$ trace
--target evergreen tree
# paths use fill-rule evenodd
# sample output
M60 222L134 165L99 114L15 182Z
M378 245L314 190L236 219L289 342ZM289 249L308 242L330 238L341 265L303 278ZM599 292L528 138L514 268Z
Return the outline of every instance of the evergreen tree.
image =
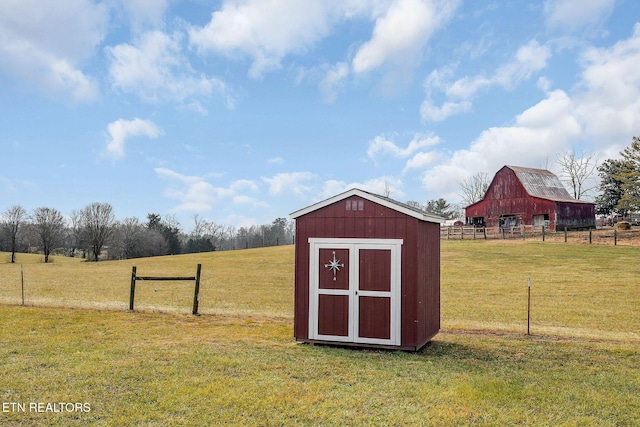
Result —
M436 200L429 200L426 205L426 211L431 213L442 217L446 219L453 219L455 215L455 211L452 209L450 204L443 198L440 198Z
M617 205L617 209L632 212L640 211L640 137L634 136L631 145L623 150L621 153L624 166L620 174L615 177L621 181L621 188L623 193Z
M623 194L622 185L622 181L616 177L620 176L624 170L625 161L618 159L606 159L598 168L599 174L601 181L599 188L602 193L595 198L596 207L595 214L608 216L613 213L624 214L625 210L618 209L617 206Z

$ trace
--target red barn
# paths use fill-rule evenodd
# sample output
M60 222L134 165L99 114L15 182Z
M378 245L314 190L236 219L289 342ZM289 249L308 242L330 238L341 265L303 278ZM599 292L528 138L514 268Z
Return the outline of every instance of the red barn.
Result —
M504 166L495 175L487 190L483 199L466 207L466 220L468 224L507 228L518 225L529 225L540 229L543 225L546 229L555 230L585 228L595 228L595 207L594 203L578 200L571 197L556 175L547 170L510 166Z
M296 340L305 342L418 350L440 331L440 218L391 199L357 189L353 189L292 213L291 217L296 220L295 251L295 290L294 333Z

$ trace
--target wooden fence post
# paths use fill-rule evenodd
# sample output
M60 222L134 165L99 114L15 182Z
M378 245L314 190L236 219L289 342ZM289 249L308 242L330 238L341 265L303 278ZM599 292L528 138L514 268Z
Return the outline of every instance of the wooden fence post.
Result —
M542 225L542 240L544 243L545 239L545 227L546 226Z
M567 243L567 227L564 227L564 242Z
M198 311L199 297L200 278L201 274L201 264L197 264L197 270L195 282L194 300L193 305L193 309L192 314L197 315L199 315Z
M589 244L592 244L592 229L589 229Z
M134 310L134 296L135 292L136 272L136 266L133 266L132 269L131 281L130 294L129 310L132 311Z
M531 294L531 280L532 279L528 278L528 294L527 313L527 335L530 335L530 322Z
M614 246L617 246L617 229L614 229Z
M25 304L24 282L24 273L23 264L21 264L21 286L22 302L22 306L26 305Z

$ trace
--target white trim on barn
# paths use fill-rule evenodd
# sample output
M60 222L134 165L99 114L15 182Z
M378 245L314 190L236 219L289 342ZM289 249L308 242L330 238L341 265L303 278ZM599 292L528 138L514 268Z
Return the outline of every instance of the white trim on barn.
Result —
M354 188L347 191L294 212L290 214L290 218L294 219L342 200L346 199L352 196L357 196L418 219L424 221L437 223L441 223L445 220L440 217L424 212L388 198Z

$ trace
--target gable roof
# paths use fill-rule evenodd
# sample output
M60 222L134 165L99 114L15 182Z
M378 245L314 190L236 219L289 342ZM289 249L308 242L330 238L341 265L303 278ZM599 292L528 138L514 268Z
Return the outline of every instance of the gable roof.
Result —
M384 196L379 195L355 188L349 190L296 211L290 214L290 218L294 219L353 196L357 196L423 221L438 223L444 223L444 218L423 211L419 209Z
M578 203L591 203L572 198L557 176L548 170L529 168L514 166L505 166L513 171L527 192L530 196L555 201Z

